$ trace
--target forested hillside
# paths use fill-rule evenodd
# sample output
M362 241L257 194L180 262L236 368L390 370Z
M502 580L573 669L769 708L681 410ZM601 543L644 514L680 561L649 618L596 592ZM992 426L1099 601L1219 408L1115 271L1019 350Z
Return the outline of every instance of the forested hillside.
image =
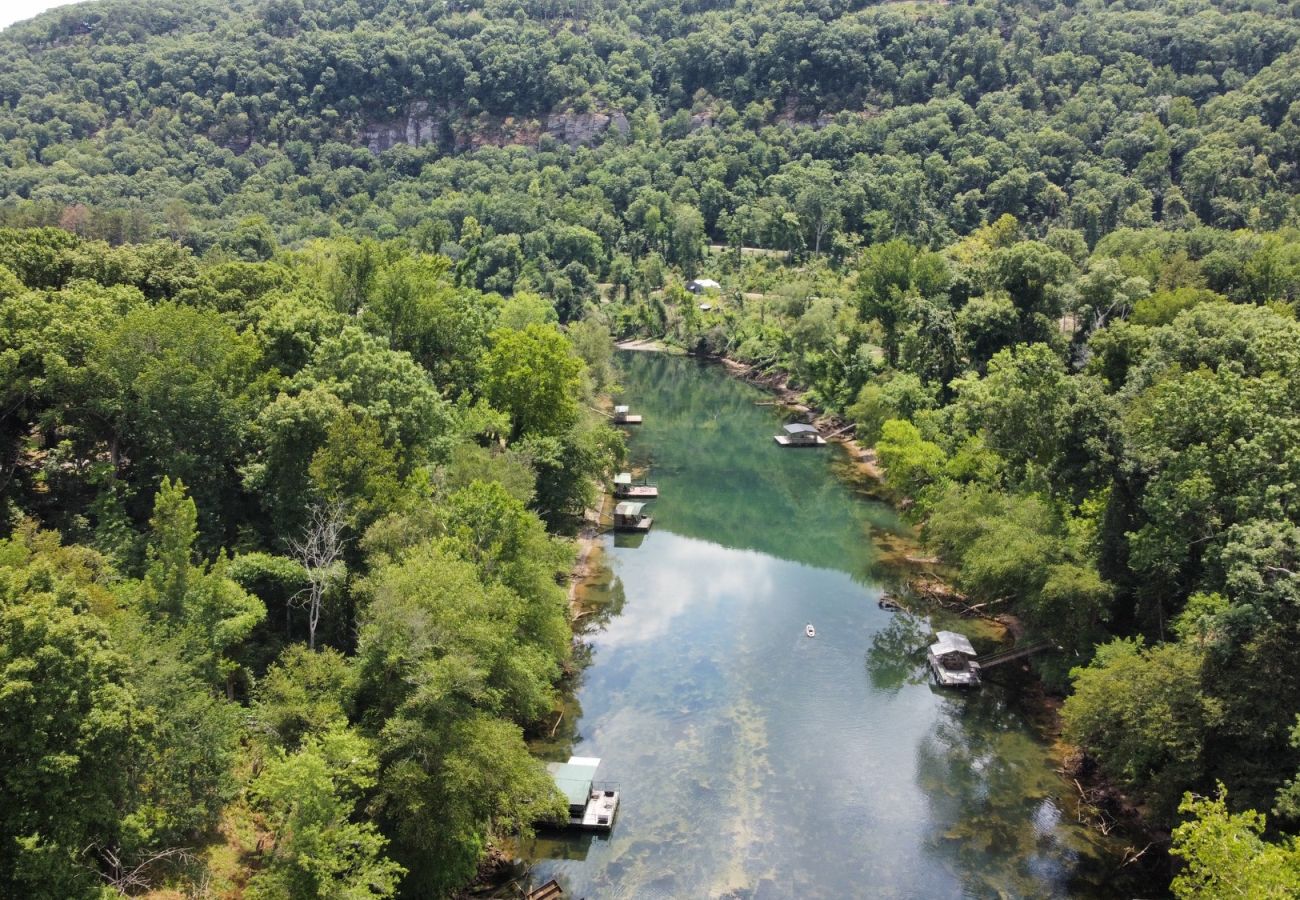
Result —
M524 729L548 712L571 644L563 590L573 551L547 534L545 521L561 528L592 501L592 478L616 460L622 439L581 409L608 374L609 337L602 329L558 331L550 305L521 293L505 302L451 284L446 259L368 243L316 243L266 262L202 266L174 244L109 249L58 230L0 231L0 369L3 373L5 538L0 541L0 835L0 878L6 896L63 898L95 895L100 884L131 892L171 881L257 897L389 896L400 881L411 896L438 896L470 880L493 830L527 829L562 802L524 743Z
M253 897L444 896L469 882L494 836L530 827L560 800L526 748L571 660L562 578L573 561L566 535L623 448L592 408L611 382L610 336L651 336L781 373L877 449L887 482L973 601L993 605L1066 649L1040 663L1047 685L1065 694L1065 734L1160 827L1174 827L1180 895L1288 896L1300 890L1300 672L1293 663L1300 640L1300 5L1266 2L561 3L382 0L105 0L56 10L0 35L0 501L0 880L23 896L61 898L169 886ZM682 283L700 274L723 282L703 305Z

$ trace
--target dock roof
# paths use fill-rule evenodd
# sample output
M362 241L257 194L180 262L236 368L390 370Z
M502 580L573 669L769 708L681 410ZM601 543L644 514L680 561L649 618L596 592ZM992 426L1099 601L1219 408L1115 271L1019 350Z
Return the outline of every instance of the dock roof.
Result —
M634 516L639 515L645 504L637 502L619 502L615 508L615 514L622 516Z
M629 406L625 405L614 405L614 411L616 414L621 413L625 414L629 412Z
M785 432L789 434L816 433L817 429L812 425L800 423L791 423L784 426Z
M613 478L615 484L626 485L631 485L632 477L631 473L623 472L615 475L614 480Z
M969 639L964 635L950 631L937 631L936 636L936 643L929 648L937 657L956 652L973 657L977 655Z
M600 758L572 757L567 763L548 763L547 769L559 789L565 794L570 806L585 806L590 796L592 782L600 762Z

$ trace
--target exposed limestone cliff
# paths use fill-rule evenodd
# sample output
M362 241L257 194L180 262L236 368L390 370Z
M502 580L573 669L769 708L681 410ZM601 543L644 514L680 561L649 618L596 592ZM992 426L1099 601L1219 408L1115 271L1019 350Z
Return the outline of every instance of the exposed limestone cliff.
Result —
M626 136L630 129L627 117L622 110L578 112L567 111L551 113L546 118L544 126L538 120L495 117L486 114L470 117L448 108L435 106L427 101L413 101L404 115L389 119L367 121L358 138L371 152L379 154L400 143L416 147L434 143L456 152L483 146L505 146L519 144L535 144L543 132L572 147L587 146L597 143L610 129Z

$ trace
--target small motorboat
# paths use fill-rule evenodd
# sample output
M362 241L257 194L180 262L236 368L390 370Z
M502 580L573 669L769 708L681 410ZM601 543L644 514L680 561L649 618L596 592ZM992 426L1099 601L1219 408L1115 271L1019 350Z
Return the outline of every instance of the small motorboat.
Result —
M807 623L805 627L805 633L807 637L811 638L815 637L816 632L814 627L811 623Z

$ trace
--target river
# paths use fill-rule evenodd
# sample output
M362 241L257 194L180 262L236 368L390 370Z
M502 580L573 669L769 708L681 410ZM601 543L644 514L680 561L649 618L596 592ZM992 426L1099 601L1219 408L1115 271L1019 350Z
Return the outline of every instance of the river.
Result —
M649 536L606 535L603 574L589 590L605 607L586 628L591 654L550 757L600 756L599 779L617 782L623 802L610 835L543 834L523 847L535 885L556 877L571 898L742 897L764 898L1116 896L1122 886L1107 886L1122 848L1075 822L1067 784L1055 773L1048 749L1016 703L1017 691L991 683L970 694L932 688L922 666L931 622L881 610L876 603L891 578L872 537L903 530L893 509L855 493L835 468L846 463L842 448L782 449L771 440L783 419L758 390L692 358L628 352L619 356L625 400L646 419L629 441L632 457L661 487ZM990 635L958 622L982 650L992 648ZM816 625L816 638L803 635L806 622Z

